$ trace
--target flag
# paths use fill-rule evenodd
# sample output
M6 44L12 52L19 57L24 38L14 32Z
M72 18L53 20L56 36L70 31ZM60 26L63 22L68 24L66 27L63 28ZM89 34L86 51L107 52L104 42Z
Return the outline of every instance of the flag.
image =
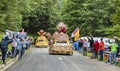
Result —
M79 32L80 32L79 27L75 27L77 28L72 32L71 37L75 37L75 40L78 40L80 35Z
M79 34L80 30L79 32L79 27L75 27L77 28L72 32L71 37L80 36Z

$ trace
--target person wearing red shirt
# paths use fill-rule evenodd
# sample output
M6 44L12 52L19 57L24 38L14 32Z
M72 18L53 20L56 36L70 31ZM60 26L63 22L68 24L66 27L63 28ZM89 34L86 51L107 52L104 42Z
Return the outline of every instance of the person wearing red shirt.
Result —
M93 49L94 58L98 58L98 56L99 44L98 40L97 40L94 42Z

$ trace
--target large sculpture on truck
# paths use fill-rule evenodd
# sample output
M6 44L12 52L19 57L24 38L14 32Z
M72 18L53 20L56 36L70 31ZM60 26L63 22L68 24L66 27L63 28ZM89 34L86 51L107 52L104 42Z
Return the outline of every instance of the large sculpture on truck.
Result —
M68 35L65 33L67 28L67 26L63 23L60 22L56 27L56 29L59 31L55 32L54 33L52 37L52 44L49 49L49 53L52 54L68 54L72 55L73 54L72 45L70 43ZM64 29L63 30L63 28L64 28Z

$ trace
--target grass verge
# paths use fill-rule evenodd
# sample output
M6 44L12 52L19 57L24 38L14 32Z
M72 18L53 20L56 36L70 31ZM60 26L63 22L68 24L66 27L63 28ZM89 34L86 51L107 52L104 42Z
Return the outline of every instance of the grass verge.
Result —
M23 56L23 57L30 52L33 46L32 44L28 50L27 49L24 55ZM10 56L6 58L6 62L7 62L13 58ZM0 66L2 63L2 59L0 59Z

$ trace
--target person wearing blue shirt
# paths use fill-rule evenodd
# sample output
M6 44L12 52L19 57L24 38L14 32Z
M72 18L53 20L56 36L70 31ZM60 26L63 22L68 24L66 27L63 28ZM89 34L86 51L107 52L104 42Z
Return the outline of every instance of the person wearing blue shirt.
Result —
M78 45L79 47L78 42L78 40L74 42L73 45L75 50L78 50Z
M3 36L1 42L1 46L2 56L3 64L6 64L5 59L7 54L8 48L8 44L12 42L11 38L10 40L8 36L4 35Z
M18 53L18 59L19 61L22 57L21 55L23 44L25 43L23 38L18 38L17 41L16 53L15 57Z

